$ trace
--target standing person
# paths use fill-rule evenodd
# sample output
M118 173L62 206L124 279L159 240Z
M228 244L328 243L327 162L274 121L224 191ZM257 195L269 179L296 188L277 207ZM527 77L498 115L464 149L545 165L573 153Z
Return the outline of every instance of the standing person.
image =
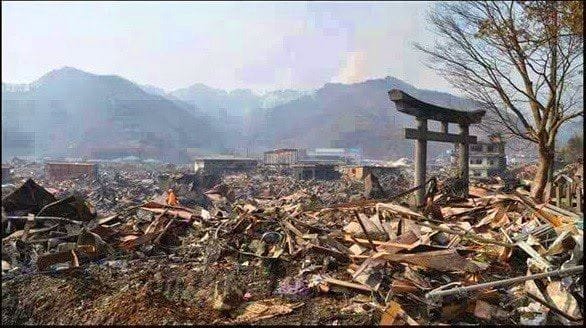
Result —
M173 206L177 206L179 202L177 197L175 194L173 189L169 189L167 193L168 193L167 199L166 201L167 205Z

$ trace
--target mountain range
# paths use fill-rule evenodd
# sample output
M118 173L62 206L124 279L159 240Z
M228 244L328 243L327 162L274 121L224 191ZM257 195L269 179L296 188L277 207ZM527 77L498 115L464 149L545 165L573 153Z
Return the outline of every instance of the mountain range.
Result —
M189 87L169 92L152 85L141 85L115 75L95 75L68 66L50 72L28 85L2 84L2 158L17 156L68 156L113 157L127 155L132 148L141 156L170 161L186 161L189 154L235 153L242 155L258 153L268 149L281 147L320 148L339 147L361 149L365 157L376 159L393 159L412 156L413 141L404 139L404 127L414 126L414 119L397 111L388 97L388 90L398 88L426 102L458 109L472 109L472 102L446 93L419 89L394 77L374 79L352 84L328 83L314 91L296 90L278 90L259 95L248 89L228 91L214 88L198 83ZM429 149L431 157L449 149L451 145L434 143ZM430 124L431 129L439 129L438 125Z
M48 156L84 156L93 157L103 154L127 153L139 149L147 154L151 153L164 160L173 161L186 160L181 149L188 147L196 147L222 150L221 137L214 134L210 124L204 116L181 107L165 97L145 92L135 84L118 76L110 75L95 75L74 68L66 67L48 73L24 88L19 88L3 83L2 94L2 154L4 159L13 156L43 157Z

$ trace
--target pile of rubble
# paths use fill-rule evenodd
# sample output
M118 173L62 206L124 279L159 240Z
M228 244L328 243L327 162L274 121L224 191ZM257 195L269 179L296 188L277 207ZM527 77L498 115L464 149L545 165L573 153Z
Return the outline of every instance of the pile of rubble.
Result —
M581 217L549 205L535 205L522 190L506 193L490 186L472 187L469 199L431 193L425 209L413 209L393 201L363 199L361 181L300 181L260 169L253 173L228 175L209 188L202 179L184 172L155 177L143 186L123 187L138 195L116 195L116 206L94 209L92 199L102 202L108 192L91 190L88 199L75 195L59 199L31 179L3 199L2 322L17 324L218 324L464 324L582 324L583 311L583 231L575 225ZM177 188L180 197L189 190L208 199L209 204L172 206L147 196L169 186L159 184L163 180ZM116 190L114 178L104 185Z

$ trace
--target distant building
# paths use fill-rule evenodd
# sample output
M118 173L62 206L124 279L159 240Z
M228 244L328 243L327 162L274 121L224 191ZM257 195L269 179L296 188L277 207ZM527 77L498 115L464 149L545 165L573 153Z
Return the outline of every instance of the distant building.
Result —
M280 164L289 165L298 163L301 160L306 157L306 152L302 149L276 149L270 151L264 152L263 160L264 164Z
M355 155L350 153L344 148L316 148L315 150L307 152L307 156L301 162L309 164L337 165L344 164L350 164L354 160Z
M11 171L12 167L8 165L2 164L2 184L8 183L12 182L12 178Z
M220 173L239 172L243 172L251 170L255 168L258 163L258 159L244 158L201 158L195 160L194 169L195 171L199 171L201 169L207 174Z
M494 135L490 136L489 141L480 141L476 144L471 144L469 147L469 169L470 177L478 177L483 178L500 175L506 170L507 162L505 151L505 142L498 136ZM451 162L457 163L458 154L457 147Z

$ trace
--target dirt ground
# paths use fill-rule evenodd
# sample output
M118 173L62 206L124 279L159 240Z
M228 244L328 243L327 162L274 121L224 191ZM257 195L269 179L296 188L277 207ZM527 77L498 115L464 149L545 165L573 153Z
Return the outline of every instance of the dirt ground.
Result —
M93 264L73 272L56 275L40 274L26 275L4 282L2 286L2 323L10 325L69 325L82 323L92 325L130 324L134 325L201 324L220 324L230 320L230 315L223 316L209 306L213 294L214 282L234 272L235 268L228 265L211 267L204 271L198 271L199 266L193 263L181 263L148 261L147 263L137 261L125 269L113 268L105 264ZM380 314L373 311L359 314L341 313L340 309L352 304L352 295L342 293L330 294L298 300L305 304L289 313L254 322L261 325L300 324L308 325L325 324L376 324L380 319ZM274 297L271 286L275 284L275 279L268 276L262 266L251 266L237 270L239 282L252 295L250 302Z

